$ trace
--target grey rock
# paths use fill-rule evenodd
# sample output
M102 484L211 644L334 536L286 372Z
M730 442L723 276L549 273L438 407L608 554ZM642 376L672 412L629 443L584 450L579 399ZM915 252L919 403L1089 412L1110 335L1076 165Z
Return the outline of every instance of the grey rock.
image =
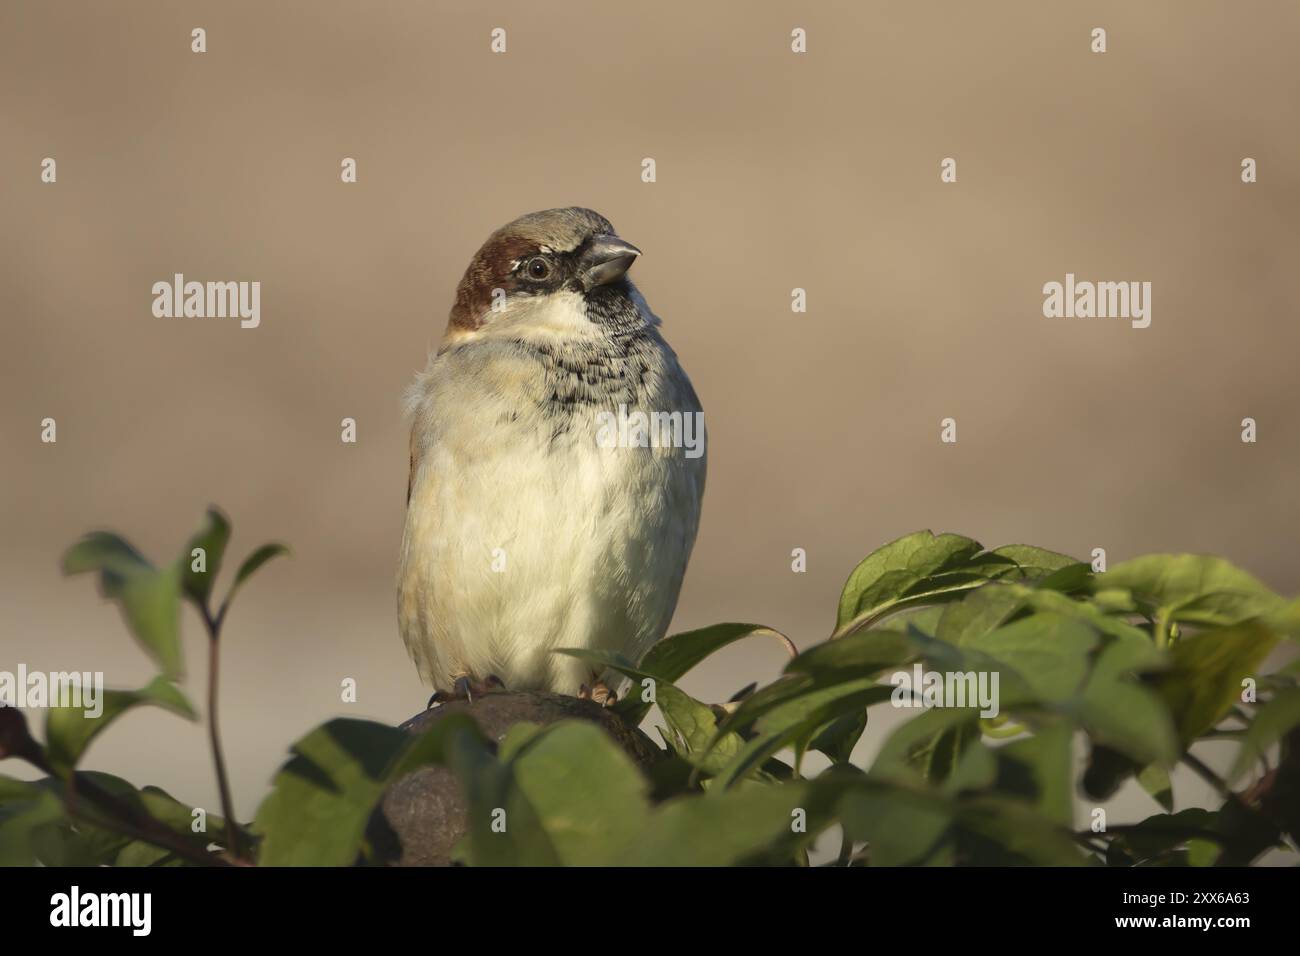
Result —
M429 766L401 778L389 788L371 820L367 834L378 858L389 865L412 866L451 866L453 849L466 832L465 821L468 807L454 774L444 767ZM473 718L487 737L499 743L511 727L522 722L544 725L567 719L589 720L602 726L637 764L648 770L663 753L641 730L628 726L612 711L590 701L551 693L494 691L474 698L473 702L451 701L429 709L400 725L411 734L423 733L448 714L465 713Z

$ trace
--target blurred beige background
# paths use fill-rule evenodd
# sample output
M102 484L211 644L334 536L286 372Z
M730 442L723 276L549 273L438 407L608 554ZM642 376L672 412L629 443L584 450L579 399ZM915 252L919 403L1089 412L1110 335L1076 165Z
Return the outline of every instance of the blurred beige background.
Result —
M239 811L250 816L292 739L333 714L403 720L427 699L396 633L393 582L408 475L400 395L438 338L465 263L490 230L524 212L569 203L597 208L646 253L632 272L693 378L709 417L711 463L703 522L674 630L734 619L765 622L806 646L829 633L841 584L856 561L883 542L921 527L962 532L991 545L1025 541L1081 555L1105 546L1111 561L1159 549L1222 552L1287 594L1300 592L1297 402L1300 80L1295 54L1300 8L1278 3L657 3L9 2L0 7L0 668L104 670L111 686L138 686L152 671L88 579L61 579L59 554L90 527L117 528L159 560L175 555L212 501L233 517L237 554L275 538L296 551L247 586L227 624L222 716ZM137 713L95 745L88 764L216 806L203 730L162 714ZM243 331L234 320L154 319L150 286L178 272L193 280L260 280L262 327ZM1070 271L1081 279L1152 281L1153 324L1043 318L1041 287ZM685 681L688 690L716 699L778 671L783 656L773 643L731 649ZM186 618L191 690L202 698L201 629ZM958 445L939 444L939 419L958 419ZM507 28L508 54L489 53L489 31ZM1089 52L1092 27L1108 29L1109 53ZM791 288L807 288L808 314L791 315ZM958 183L940 184L939 161L957 158ZM1239 162L1255 157L1261 181L1243 186ZM341 418L359 422L357 445L339 442ZM357 158L359 183L339 182L342 158ZM1244 416L1259 421L1258 444L1238 440ZM808 30L808 54L789 52L794 26ZM358 680L359 703L340 703L340 681ZM44 417L58 419L57 445L39 442ZM190 53L190 30L205 27L209 52ZM38 180L45 156L58 160L58 184ZM658 183L640 182L641 158L657 159ZM792 548L808 550L807 574L790 572ZM885 723L869 728L864 753L880 745ZM1187 781L1180 804L1205 797Z

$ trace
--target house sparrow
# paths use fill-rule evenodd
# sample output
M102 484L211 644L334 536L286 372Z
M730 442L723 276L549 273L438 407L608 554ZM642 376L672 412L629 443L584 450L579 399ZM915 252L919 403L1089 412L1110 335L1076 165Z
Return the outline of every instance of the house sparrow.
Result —
M562 208L527 214L493 233L472 259L458 287L442 344L407 393L412 418L407 510L398 577L399 622L403 639L423 679L436 688L435 699L471 695L497 683L509 690L546 690L611 702L614 678L571 656L551 653L559 647L620 652L635 663L665 633L674 611L698 525L706 472L702 428L695 456L668 441L667 426L611 444L610 416L663 413L702 423L701 405L683 368L659 331L660 322L625 274L641 251L619 238L608 220L586 208Z

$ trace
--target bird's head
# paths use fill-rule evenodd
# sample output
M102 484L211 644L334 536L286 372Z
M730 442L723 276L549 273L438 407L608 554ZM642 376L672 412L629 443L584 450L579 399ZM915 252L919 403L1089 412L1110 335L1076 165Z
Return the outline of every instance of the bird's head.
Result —
M641 251L619 237L608 220L588 208L566 207L527 214L496 230L473 257L458 287L447 330L447 340L456 340L493 329L522 325L564 327L590 323L632 304L635 293L625 274Z

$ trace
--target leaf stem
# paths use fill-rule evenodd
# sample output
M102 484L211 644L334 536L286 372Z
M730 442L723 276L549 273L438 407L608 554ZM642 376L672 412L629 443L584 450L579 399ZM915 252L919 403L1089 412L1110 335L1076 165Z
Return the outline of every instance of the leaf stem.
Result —
M226 836L229 853L236 859L241 858L241 850L219 728L218 713L219 669L219 639L222 621L224 617L224 607L214 620L206 606L202 606L202 615L209 637L208 674L208 722L209 736L226 829Z
M1230 799L1233 795L1229 785L1203 762L1188 751L1183 755L1182 760L1217 791L1220 796Z
M981 718L980 723L982 733L990 738L1001 739L1011 738L1026 732L1026 726L1022 723L1007 721L995 724L996 718L992 720Z
M1159 648L1167 648L1173 639L1170 630L1170 608L1162 607L1158 610L1154 625L1156 644Z
M165 849L190 862L206 866L230 866L230 862L219 855L208 851L185 839L147 812L139 810L104 789L80 772L74 771L67 777L65 801L69 814L91 824L113 830L130 837ZM54 779L58 776L39 747L35 747L17 755ZM106 814L108 820L96 820L77 807L76 799L78 795Z
M854 842L850 837L848 832L841 823L841 847L835 865L846 867L850 865L853 857Z

